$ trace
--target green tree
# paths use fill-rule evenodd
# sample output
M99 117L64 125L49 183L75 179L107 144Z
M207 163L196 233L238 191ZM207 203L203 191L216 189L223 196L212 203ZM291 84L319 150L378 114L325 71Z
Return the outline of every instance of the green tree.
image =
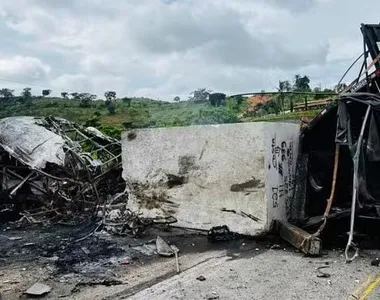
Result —
M21 98L22 97L24 101L30 100L32 97L31 88L27 87L25 88L24 88L21 94Z
M310 85L310 80L308 76L302 76L298 74L296 74L294 78L294 84L293 86L295 91L311 91Z
M65 99L67 99L69 94L66 92L61 92L61 96Z
M13 98L14 96L14 90L12 90L7 88L4 88L0 89L0 97L2 101L7 102Z
M178 96L177 95L174 99L175 102L180 102L180 97Z
M70 94L74 100L80 100L79 95L79 93L75 92L74 92Z
M80 105L78 106L87 108L91 107L92 101L94 101L97 97L98 96L88 93L79 93L78 96L77 96L80 101Z
M280 93L279 100L281 104L281 109L283 112L285 105L285 94L282 93L287 92L288 92L292 90L292 87L289 81L287 80L283 81L279 81L279 85L278 85L277 89Z
M209 101L212 106L217 107L223 105L225 101L226 97L226 95L222 93L213 93L209 94Z
M45 97L50 95L51 94L51 90L49 89L46 89L42 90L42 96Z
M212 91L205 88L199 88L191 93L192 97L189 98L189 100L198 101L207 101L207 99L209 95Z
M279 81L279 85L277 89L280 92L288 92L292 90L292 88L291 83L287 80L283 81Z
M104 94L104 95L106 99L107 100L111 101L116 99L116 92L114 91L106 91Z

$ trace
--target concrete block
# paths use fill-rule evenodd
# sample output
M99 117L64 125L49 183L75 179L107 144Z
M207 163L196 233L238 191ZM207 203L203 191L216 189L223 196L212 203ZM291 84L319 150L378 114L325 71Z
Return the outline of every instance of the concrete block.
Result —
M207 230L215 226L226 225L233 231L241 234L256 235L263 233L268 229L273 219L286 220L286 203L292 197L294 190L294 175L298 150L299 124L256 122L248 123L149 129L143 129L124 133L122 137L123 177L129 183L131 195L127 206L134 211L140 211L145 217L166 216L171 215L178 219L176 226Z

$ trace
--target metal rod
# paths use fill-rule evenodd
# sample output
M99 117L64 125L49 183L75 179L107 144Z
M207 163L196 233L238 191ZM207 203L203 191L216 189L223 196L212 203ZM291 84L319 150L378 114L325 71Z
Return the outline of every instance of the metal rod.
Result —
M343 80L347 74L352 68L359 60L364 55L364 51L350 66L347 70L343 75L339 81L337 85L339 86L340 84Z
M10 196L13 196L16 191L22 187L25 183L26 182L27 182L34 173L34 171L32 171L29 175L22 180L10 193Z
M365 54L364 56L365 72L367 86L366 87L367 92L369 92L369 88L368 73L368 68L367 64L368 52L366 52L366 44L364 38L363 41L363 46Z
M23 180L24 178L20 175L10 170L5 171L7 172L13 176L19 179ZM44 190L37 185L31 182L29 184L41 192L45 194L47 194L47 191Z
M380 89L376 80L374 81L378 91L380 94Z
M362 125L359 137L357 143L356 151L353 159L354 163L353 184L352 204L351 209L351 213L350 228L348 241L346 246L345 253L346 262L351 262L354 258L358 256L358 249L352 246L353 242L353 237L355 217L355 213L356 203L358 191L358 181L359 159L363 138L364 133L367 123L369 115L371 108L372 107L368 105L364 119ZM348 252L351 247L355 248L355 253L350 259Z
M330 195L327 201L325 212L323 216L323 222L315 234L312 235L317 236L321 235L320 234L324 229L327 222L327 219L329 215L334 198L335 194L335 190L337 178L337 174L339 163L340 144L336 142L334 161L334 167L333 172L332 185Z

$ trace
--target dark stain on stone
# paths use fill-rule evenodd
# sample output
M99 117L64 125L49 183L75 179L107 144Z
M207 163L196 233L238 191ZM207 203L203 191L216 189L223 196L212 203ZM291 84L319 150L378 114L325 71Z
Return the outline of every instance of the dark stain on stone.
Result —
M200 161L202 159L208 145L208 141L206 140L205 144L201 152L199 159Z
M145 184L133 184L134 192L139 204L139 209L143 208L151 210L152 209L158 209L162 207L162 204L167 203L172 204L173 202L169 200L169 196L167 195L165 191L156 191L152 189L149 185Z
M160 193L152 192L152 194L150 195L140 194L138 199L139 199L140 208L145 208L150 210L153 209L157 208L161 208L162 203L167 201L167 195L164 193Z
M180 186L187 183L187 177L183 176L179 176L172 174L167 174L167 179L168 177L167 184L169 189L170 189L176 186Z
M248 189L260 188L264 187L264 183L254 177L252 179L246 182L235 184L231 185L230 190L230 191L235 192L246 192L250 191Z
M135 132L129 132L127 135L127 139L130 141L136 139L137 135Z

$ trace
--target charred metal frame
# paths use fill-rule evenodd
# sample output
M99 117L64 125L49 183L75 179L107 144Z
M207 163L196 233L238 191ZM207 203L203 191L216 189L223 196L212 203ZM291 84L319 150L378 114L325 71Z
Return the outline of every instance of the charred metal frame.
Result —
M0 211L16 205L26 206L28 210L21 213L29 222L37 222L32 216L40 216L45 213L53 218L65 211L87 211L94 212L98 205L106 201L108 194L114 194L123 190L109 186L109 173L113 171L117 172L116 179L121 178L121 143L101 133L95 129L87 128L60 118L48 117L39 120L39 125L60 136L65 142L64 146L65 160L63 166L48 164L44 169L34 168L18 160L6 151L6 146L0 142ZM23 193L22 188L28 189ZM16 182L9 187L12 181ZM32 189L35 193L29 193ZM33 209L38 207L37 212Z
M360 59L360 58L364 57L358 76L342 93L367 92L375 92L380 93L380 89L378 81L380 74L380 24L361 24L361 30L363 37L363 52L353 63L344 74L340 80L338 84L340 84L347 74L351 69ZM372 61L368 66L368 58L370 54ZM374 65L375 69L371 74L368 73ZM366 76L362 78L364 74Z

